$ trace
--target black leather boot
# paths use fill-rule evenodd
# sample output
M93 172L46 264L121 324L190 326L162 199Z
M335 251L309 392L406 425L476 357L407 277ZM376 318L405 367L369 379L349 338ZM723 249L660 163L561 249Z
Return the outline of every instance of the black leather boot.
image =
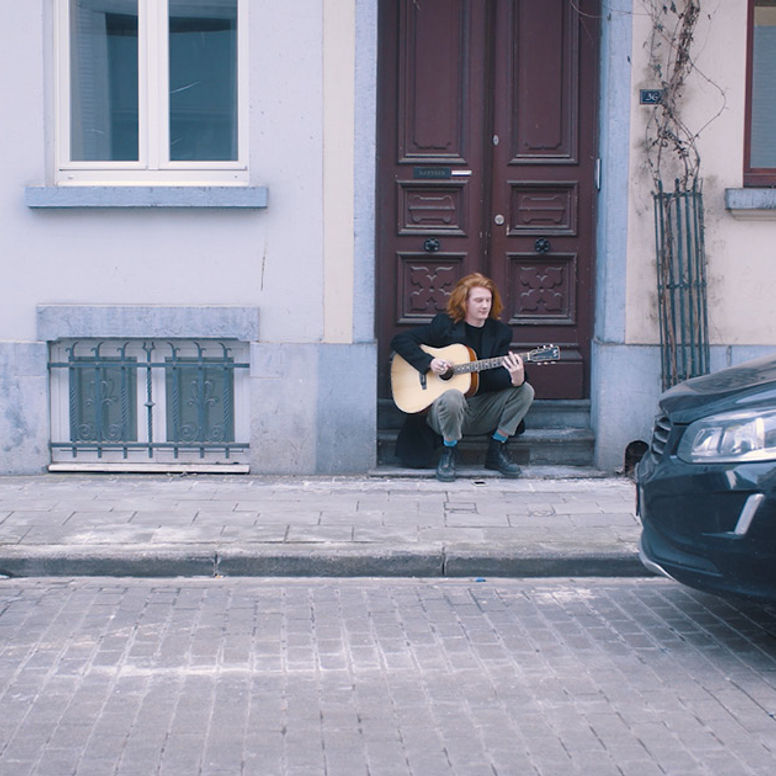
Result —
M499 442L498 440L491 438L488 447L485 463L485 468L498 471L505 477L516 478L520 476L521 472L519 465L512 461L506 448L506 443Z
M455 480L455 462L456 446L450 447L444 446L436 468L436 479L442 482L451 482Z

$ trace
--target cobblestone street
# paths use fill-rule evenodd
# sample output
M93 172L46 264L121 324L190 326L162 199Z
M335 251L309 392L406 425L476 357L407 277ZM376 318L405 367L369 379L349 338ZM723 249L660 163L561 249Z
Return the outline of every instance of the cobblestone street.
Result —
M11 579L0 582L0 773L4 776L216 775L299 776L376 776L620 774L625 776L773 774L776 763L776 620L771 610L752 604L732 604L659 579L512 580L242 579L139 580L95 579Z

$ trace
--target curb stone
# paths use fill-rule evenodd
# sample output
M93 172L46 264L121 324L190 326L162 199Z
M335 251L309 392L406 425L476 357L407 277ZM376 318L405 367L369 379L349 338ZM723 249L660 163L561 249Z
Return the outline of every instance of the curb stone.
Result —
M132 577L240 577L477 577L636 577L653 575L641 564L636 551L561 552L550 551L539 554L522 549L514 551L456 548L444 549L428 547L409 550L369 545L362 548L344 547L299 547L275 545L249 549L241 548L216 549L202 548L119 547L101 546L97 551L71 547L7 548L0 550L0 577L60 577L83 576Z

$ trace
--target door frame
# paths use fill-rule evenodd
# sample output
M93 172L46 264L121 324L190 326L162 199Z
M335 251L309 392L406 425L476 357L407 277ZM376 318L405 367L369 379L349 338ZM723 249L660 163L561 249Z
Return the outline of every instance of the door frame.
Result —
M563 377L553 379L553 392L549 391L549 382L545 387L546 395L590 396L592 392L591 365L595 320L596 237L597 233L596 194L593 185L593 170L597 153L599 132L597 107L600 100L597 75L600 69L599 24L594 22L586 27L592 27L595 39L573 50L581 66L577 73L580 86L579 101L585 106L573 108L575 133L579 126L578 117L583 121L587 132L584 144L575 147L573 180L581 173L584 186L574 186L574 197L584 189L588 194L581 200L585 207L585 215L577 220L586 226L581 238L576 232L575 250L583 249L580 254L567 254L584 257L581 275L576 275L576 258L572 263L574 285L564 292L569 317L555 320L539 318L518 330L520 338L533 341L531 326L551 327L554 331L541 333L538 329L534 336L560 336L561 345L568 325L568 343L575 345L566 351L567 357L555 373L561 372ZM393 286L396 280L386 278L397 269L387 259L387 247L394 249L394 219L392 214L376 224L376 290L381 296L376 305L375 330L379 339L379 394L387 390L387 345L381 334L388 327L381 317L389 317L394 301ZM380 154L380 135L384 126L396 123L396 100L390 99L399 88L398 82L389 90L388 99L379 100L377 121L378 142L376 200L380 213L393 213L395 192L394 176L388 172L394 165ZM488 207L497 176L489 175L487 181L480 181L480 215L481 241L483 245L493 243ZM396 28L391 25L391 35L378 35L378 91L382 78L394 80L393 72L384 74L380 73L380 63L393 58L393 48L388 49ZM494 110L493 88L486 88L482 102L482 121L487 135L487 126L492 125ZM392 25L398 24L398 4L385 0L380 5L380 23L389 18ZM487 82L493 85L495 77L491 49L487 47L480 64L486 71ZM486 25L495 23L496 1L487 4L482 15ZM580 11L581 17L575 17L581 40L585 36L586 16ZM548 169L562 171L564 163L553 162L549 156L549 161L541 164ZM483 159L493 158L493 149L490 143L483 143ZM477 268L493 277L492 261L484 262ZM526 174L532 165L529 158L529 165L521 168L522 174ZM579 155L586 151L587 159L583 161ZM583 47L587 48L586 56L582 57ZM579 311L585 312L582 317L576 317ZM388 133L397 131L394 125ZM482 169L492 169L486 163Z
M596 220L596 258L594 270L595 301L590 360L590 419L595 438L595 465L603 471L613 471L622 465L622 453L630 440L648 438L659 393L660 357L659 346L626 342L628 212L630 185L632 78L631 59L633 43L633 0L608 0L608 12L599 25L598 82L598 153L600 168ZM356 61L355 65L356 119L354 218L355 263L354 272L354 341L369 343L376 360L376 274L377 262L376 187L377 151L376 134L377 96L378 0L356 0ZM375 370L360 381L363 389L373 391L377 405L376 365Z

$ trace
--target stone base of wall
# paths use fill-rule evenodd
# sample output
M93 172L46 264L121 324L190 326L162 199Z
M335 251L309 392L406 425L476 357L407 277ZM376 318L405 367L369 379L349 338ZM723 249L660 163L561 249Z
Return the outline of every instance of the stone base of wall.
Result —
M29 474L45 472L50 462L50 409L47 343L65 337L191 338L204 337L233 338L250 344L249 413L250 471L255 474L335 474L364 473L375 466L377 448L376 343L336 344L310 343L261 343L258 336L258 308L216 307L132 307L55 305L38 307L38 342L0 342L0 474Z
M33 342L0 342L0 474L33 474L43 472L49 461L48 443L49 439L48 377L47 368L47 349L45 343Z
M272 344L256 343L251 348L251 471L256 472L292 474L315 473L324 474L363 473L375 466L377 446L376 389L377 343L345 344Z

